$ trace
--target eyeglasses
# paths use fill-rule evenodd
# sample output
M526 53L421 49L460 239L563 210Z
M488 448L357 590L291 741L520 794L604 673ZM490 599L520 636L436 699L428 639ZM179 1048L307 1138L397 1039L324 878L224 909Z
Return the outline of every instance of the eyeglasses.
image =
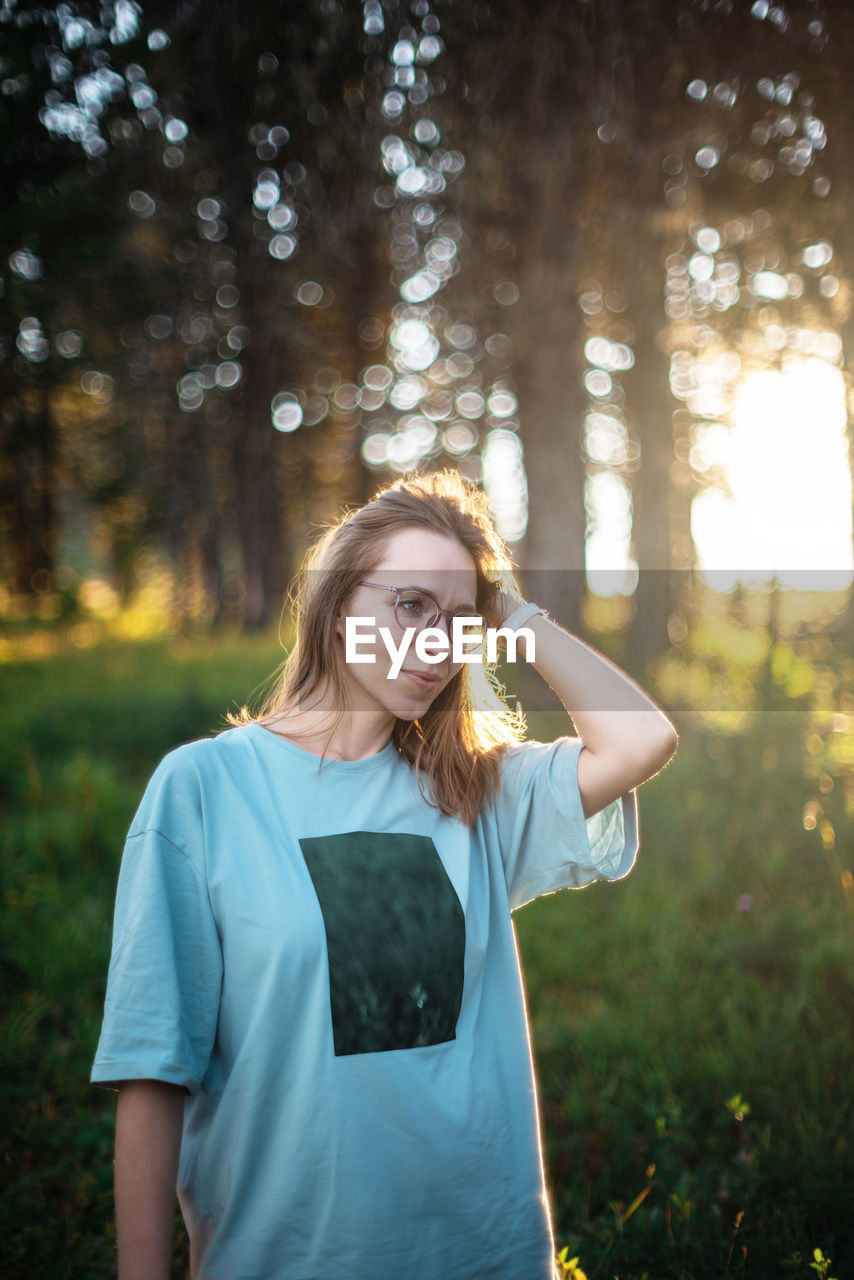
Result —
M448 633L452 631L454 618L469 618L477 615L466 611L454 612L441 609L437 602L429 594L413 588L396 588L361 580L358 585L395 593L394 617L399 627L403 630L414 627L418 631L434 626L441 618L447 619ZM469 635L474 637L473 628L467 628Z

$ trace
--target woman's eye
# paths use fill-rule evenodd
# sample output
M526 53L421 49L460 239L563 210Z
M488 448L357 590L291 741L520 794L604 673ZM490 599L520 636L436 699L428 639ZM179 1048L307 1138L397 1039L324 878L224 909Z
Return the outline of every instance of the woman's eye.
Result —
M424 609L424 602L418 597L403 597L400 602L404 612L413 616L420 616Z

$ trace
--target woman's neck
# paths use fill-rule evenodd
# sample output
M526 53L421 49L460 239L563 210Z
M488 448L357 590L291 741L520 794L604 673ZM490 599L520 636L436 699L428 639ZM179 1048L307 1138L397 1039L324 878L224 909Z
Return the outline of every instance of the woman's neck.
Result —
M352 761L367 758L378 753L389 742L394 726L394 717L374 708L368 710L346 709L339 714L332 710L322 698L319 702L297 708L285 708L260 721L264 727L292 741L303 750L329 759Z

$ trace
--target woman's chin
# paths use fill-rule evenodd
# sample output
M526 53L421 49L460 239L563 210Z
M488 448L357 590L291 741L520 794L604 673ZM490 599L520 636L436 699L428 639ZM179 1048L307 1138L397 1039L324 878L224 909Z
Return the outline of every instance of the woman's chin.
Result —
M413 685L411 688L398 687L392 702L394 713L399 719L413 721L424 715L441 690L442 686L438 685L428 689L420 689Z
M434 695L427 696L399 698L395 700L394 713L398 719L410 721L414 721L425 714L434 699Z

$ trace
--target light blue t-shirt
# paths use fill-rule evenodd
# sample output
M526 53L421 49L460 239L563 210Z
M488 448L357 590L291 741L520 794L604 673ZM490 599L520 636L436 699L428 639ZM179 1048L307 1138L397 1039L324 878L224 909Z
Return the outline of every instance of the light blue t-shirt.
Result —
M372 758L326 762L253 723L180 748L167 755L153 775L132 825L120 870L105 1016L91 1080L103 1084L149 1077L187 1087L177 1193L192 1242L194 1280L523 1280L550 1280L554 1271L524 999L510 910L541 894L627 874L636 856L637 820L633 793L584 822L577 781L578 740L523 744L504 755L499 788L472 829L425 803L410 767L391 743Z

